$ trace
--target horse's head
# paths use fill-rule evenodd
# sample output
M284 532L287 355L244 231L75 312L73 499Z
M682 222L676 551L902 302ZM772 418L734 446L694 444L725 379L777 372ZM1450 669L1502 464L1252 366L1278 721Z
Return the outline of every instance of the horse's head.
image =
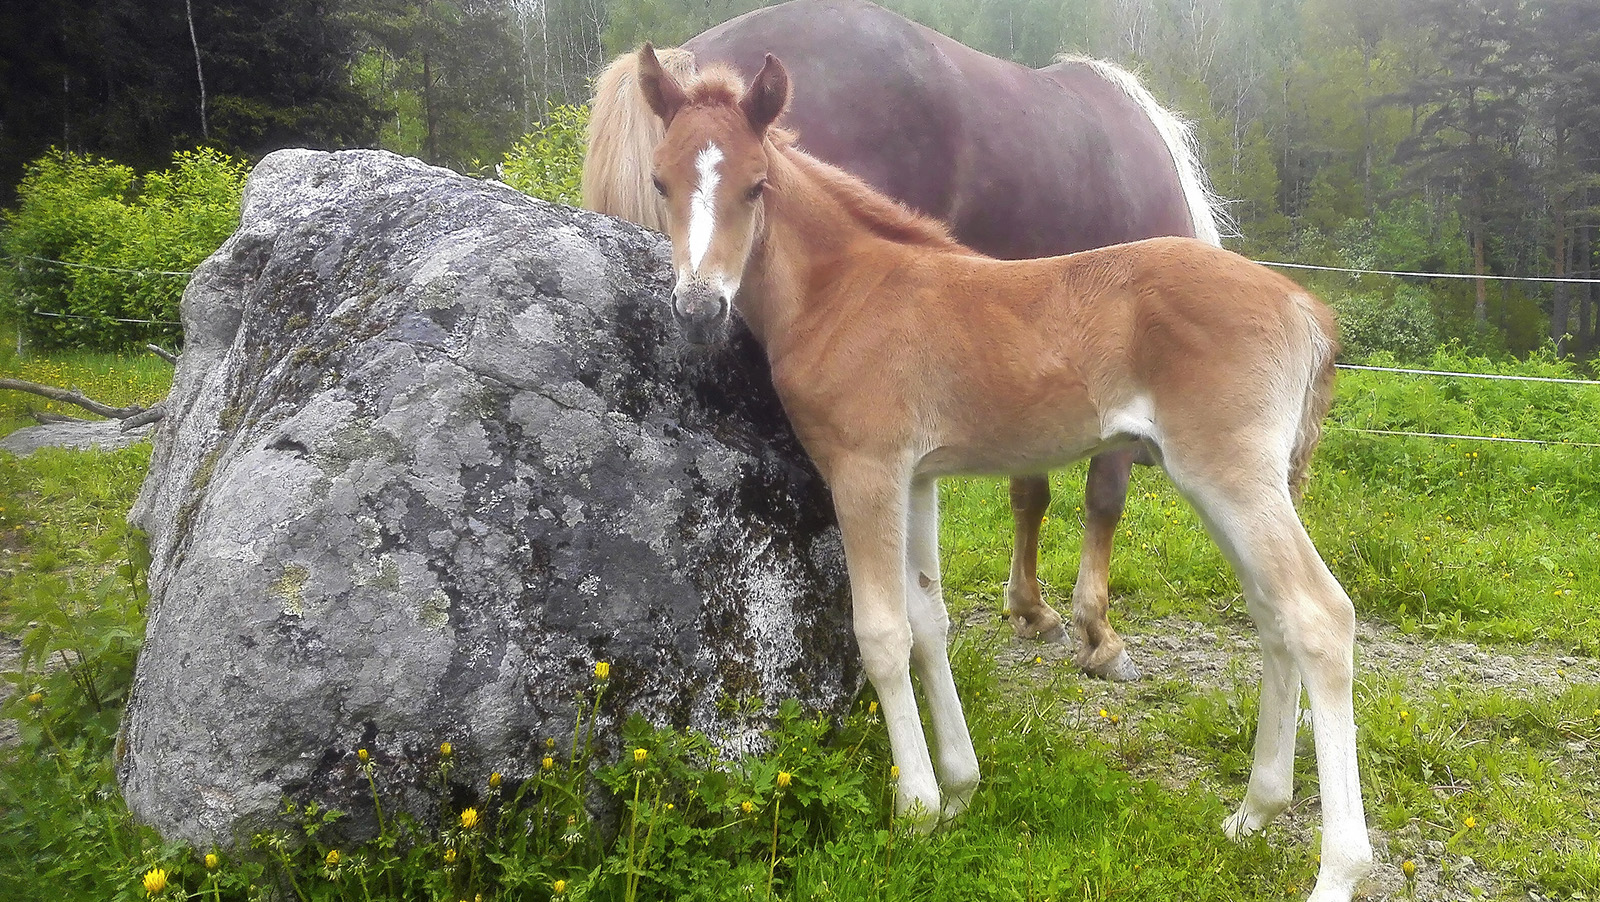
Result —
M724 336L732 307L763 220L763 194L767 187L767 131L788 104L789 82L784 66L771 55L747 90L731 71L711 69L686 88L662 68L649 43L640 50L638 82L647 102L666 125L666 133L653 158L653 181L667 208L667 231L673 242L673 262L677 277L673 298L674 315L687 339L698 344L712 343Z

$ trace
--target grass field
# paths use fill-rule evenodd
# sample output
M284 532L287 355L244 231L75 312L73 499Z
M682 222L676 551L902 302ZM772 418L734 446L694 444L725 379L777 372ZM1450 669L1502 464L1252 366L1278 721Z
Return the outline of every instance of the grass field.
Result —
M144 621L140 542L121 522L148 461L147 447L112 454L48 451L23 461L0 454L0 632L22 640L15 695L4 705L21 734L0 758L0 898L128 899L589 899L1297 899L1315 876L1316 776L1308 753L1297 764L1297 807L1264 835L1234 846L1217 827L1242 794L1253 734L1256 657L1234 579L1188 509L1157 470L1138 471L1112 568L1112 614L1148 677L1135 685L1106 685L1076 675L1065 650L1011 641L999 615L1011 520L1001 480L951 480L943 487L945 583L957 630L953 658L987 781L965 818L923 839L892 830L886 744L867 697L847 723L827 728L798 715L785 720L774 756L723 772L706 769L690 739L641 732L630 740L649 755L602 769L599 777L632 806L622 832L609 840L581 818L543 832L519 827L585 778L562 762L529 787L484 790L481 819L403 832L366 848L337 848L326 830L271 837L208 868L203 851L169 847L130 823L111 780L111 742ZM1600 899L1600 615L1596 615L1600 545L1600 449L1367 435L1351 428L1600 442L1600 388L1346 373L1302 510L1315 541L1354 599L1363 623L1357 695L1364 787L1380 865L1370 898ZM155 358L74 357L0 363L26 379L70 385L109 403L159 400L171 369ZM1051 602L1064 609L1076 566L1083 467L1056 475L1041 570ZM21 425L37 399L0 394L0 434ZM1437 369L1485 371L1491 364L1446 349L1432 363ZM1571 376L1566 366L1542 359L1500 369L1536 376ZM144 878L159 867L167 886L152 895Z

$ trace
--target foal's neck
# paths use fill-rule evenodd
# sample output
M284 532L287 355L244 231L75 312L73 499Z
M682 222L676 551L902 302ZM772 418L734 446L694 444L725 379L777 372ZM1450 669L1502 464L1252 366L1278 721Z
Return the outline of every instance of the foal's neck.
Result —
M754 334L773 353L774 343L791 333L806 312L865 261L879 266L885 258L922 253L973 253L952 238L942 223L919 215L880 194L858 178L782 143L767 143L769 179L773 187L765 203L765 213L746 277L747 289L741 292L741 312Z

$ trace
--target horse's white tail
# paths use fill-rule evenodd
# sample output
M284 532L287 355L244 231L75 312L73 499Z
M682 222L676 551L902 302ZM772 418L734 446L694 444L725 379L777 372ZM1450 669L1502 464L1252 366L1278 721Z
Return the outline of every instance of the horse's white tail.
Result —
M617 58L599 76L592 99L582 175L582 203L585 208L629 220L659 231L665 231L665 211L652 187L650 172L652 152L664 137L664 126L646 103L637 85L638 52L629 52ZM656 49L657 58L673 76L684 82L697 73L693 53L679 48Z
M1231 231L1221 200L1212 190L1199 162L1198 145L1193 125L1159 104L1134 74L1108 61L1082 56L1063 54L1056 57L1055 62L1074 62L1089 66L1100 76L1118 87L1141 108L1161 135L1173 159L1190 212L1195 238L1220 247L1223 230Z

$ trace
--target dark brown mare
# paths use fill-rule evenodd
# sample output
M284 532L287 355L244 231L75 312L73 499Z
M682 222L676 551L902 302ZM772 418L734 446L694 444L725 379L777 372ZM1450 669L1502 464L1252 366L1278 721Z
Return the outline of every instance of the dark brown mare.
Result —
M910 213L849 175L794 148L784 130L771 128L789 99L789 76L770 55L747 91L732 71L713 67L685 87L661 69L647 44L640 55L639 89L667 129L653 157L652 177L665 200L677 280L671 301L675 319L692 342L725 336L734 305L767 356L784 410L831 490L845 549L855 630L865 671L877 691L898 772L897 807L922 830L965 809L978 786L979 768L946 655L949 623L940 585L936 480L955 473L1036 474L1115 447L1147 448L1194 507L1240 579L1263 652L1260 716L1251 775L1241 804L1223 827L1234 838L1260 829L1290 804L1301 687L1310 698L1323 820L1321 862L1312 902L1348 902L1370 864L1353 720L1354 607L1313 546L1293 506L1333 397L1336 331L1330 310L1292 281L1227 251L1190 238L1159 238L1042 260L998 261L956 244L940 223ZM924 733L911 679L914 667L927 700L934 743Z
M796 93L783 121L810 154L839 166L921 213L943 220L963 244L1000 259L1019 259L1063 254L1157 235L1193 236L1219 244L1213 210L1185 125L1157 104L1129 73L1101 61L1068 58L1037 71L988 56L863 0L797 0L740 16L691 39L681 49L657 53L675 75L691 76L697 64L724 63L751 78L768 52L794 61L795 78L806 88ZM585 206L664 231L664 212L649 180L649 155L663 134L660 122L644 107L635 86L636 56L627 53L600 77L593 102L583 184ZM1108 618L1109 560L1137 450L1121 449L1092 458L1086 490L1086 524L1072 607L1078 665L1091 674L1125 681L1139 675ZM1061 616L1043 601L1037 576L1038 530L1051 498L1047 477L1031 474L1013 478L1010 491L1016 532L1006 603L1017 635L1066 642Z

